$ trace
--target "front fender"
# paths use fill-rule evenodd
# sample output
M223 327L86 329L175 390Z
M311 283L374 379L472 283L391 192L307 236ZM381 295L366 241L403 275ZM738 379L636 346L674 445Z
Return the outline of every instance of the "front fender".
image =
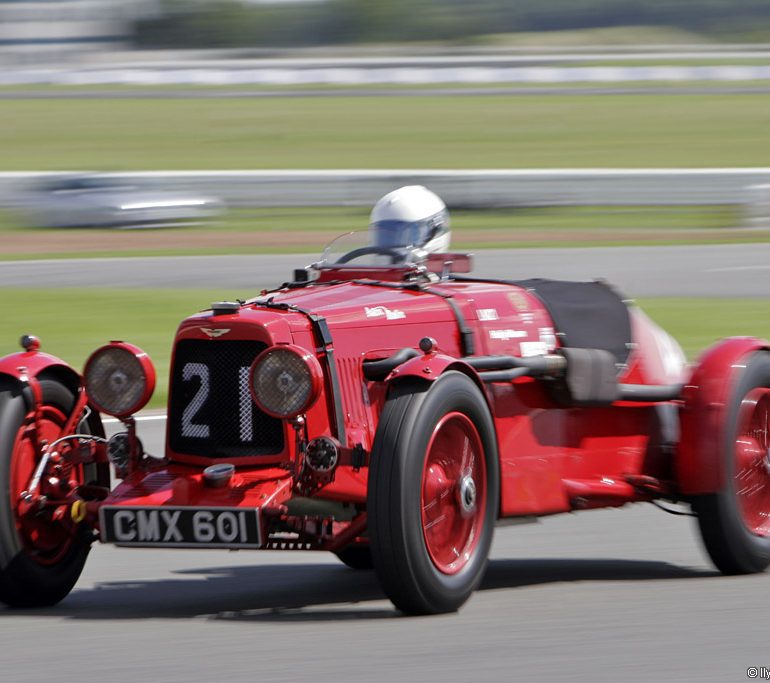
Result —
M69 365L64 361L52 355L36 350L32 350L10 354L0 359L0 379L5 379L9 382L18 384L22 390L28 386L31 380L46 378L52 378L56 379L72 390L75 395L80 391L82 385L80 375ZM31 398L24 392L29 403Z
M726 339L707 349L701 357L683 391L683 405L681 411L681 436L675 464L676 479L680 492L687 495L693 495L717 492L724 486L725 479L724 462L721 451L725 442L725 429L730 399L748 355L770 347L767 341L751 337L736 337Z
M478 386L482 393L486 397L484 385L476 371L466 363L455 358L441 353L428 353L408 360L397 367L386 377L385 382L389 385L408 378L419 379L431 383L443 374L453 370L461 372L469 376Z

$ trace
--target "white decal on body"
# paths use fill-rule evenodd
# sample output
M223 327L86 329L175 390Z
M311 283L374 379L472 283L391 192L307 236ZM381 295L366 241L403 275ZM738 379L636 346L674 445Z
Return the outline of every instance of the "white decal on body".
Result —
M518 339L528 336L526 331L507 329L502 330L489 330L490 339L506 341L513 339Z
M406 317L405 313L400 310L391 310L384 306L368 307L365 306L365 313L367 318L376 318L383 317L388 320L393 320L402 319Z
M545 327L543 328L539 328L539 337L541 342L550 350L555 349L556 345L556 338L554 329L549 327Z
M478 319L482 321L493 321L498 319L498 314L495 308L490 308L488 309L478 309L477 313L478 315Z
M527 357L547 354L548 349L545 343L538 341L525 341L520 343L520 351L522 357Z

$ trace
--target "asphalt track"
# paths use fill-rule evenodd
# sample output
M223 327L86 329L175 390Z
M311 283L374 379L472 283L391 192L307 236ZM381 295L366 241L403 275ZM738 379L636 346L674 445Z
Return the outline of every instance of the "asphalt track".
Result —
M745 681L747 667L770 666L767 633L768 576L722 577L714 572L701 550L690 518L669 516L649 506L639 505L624 509L583 512L544 519L536 524L498 528L489 569L482 587L458 614L419 618L402 618L384 597L372 572L349 571L331 556L315 553L131 550L97 545L75 590L59 607L38 611L0 611L3 681L38 683L51 673L59 680L184 682L197 681L475 681ZM148 450L158 454L162 446L162 419L139 424Z
M590 511L547 518L536 524L498 528L489 569L482 587L458 614L419 618L402 618L384 598L372 573L348 570L330 556L310 553L132 550L96 546L76 590L58 607L37 611L0 611L0 666L3 681L36 683L50 676L62 681L147 681L168 683L198 681L537 681L743 681L750 667L770 667L767 631L769 576L721 577L712 568L701 549L690 518L669 516L649 506L638 505L619 510ZM770 246L705 248L585 251L533 250L482 255L482 269L507 267L510 276L549 275L568 277L628 274L627 284L637 294L659 291L674 295L694 272L705 287L721 273L750 274L734 293L754 279L755 290L769 264ZM161 453L164 422L159 416L139 423L147 451ZM261 260L270 270L258 276L254 262L232 277L268 278L288 267L289 258L270 256ZM35 282L28 264L1 264L2 277L12 265L17 282ZM120 271L117 263L107 263L102 269L84 269L105 278ZM168 285L158 272L177 262L139 270ZM58 271L61 287L72 283L75 269ZM677 281L665 276L677 259L683 272ZM48 262L61 269L68 264Z
M626 247L481 250L475 254L475 275L509 279L544 277L572 280L605 279L629 296L748 297L768 297L768 291L764 284L770 271L770 244L750 244ZM314 254L288 255L169 257L21 261L0 263L0 287L118 287L242 289L244 296L252 295L262 288L274 286L290 279L294 268L312 261Z

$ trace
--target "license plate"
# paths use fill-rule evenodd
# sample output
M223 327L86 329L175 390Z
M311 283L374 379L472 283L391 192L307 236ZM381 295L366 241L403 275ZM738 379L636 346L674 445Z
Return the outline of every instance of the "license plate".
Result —
M228 508L207 508L162 506L149 508L118 506L104 506L100 510L101 541L126 546L197 548L258 548L262 546L261 530L258 509Z

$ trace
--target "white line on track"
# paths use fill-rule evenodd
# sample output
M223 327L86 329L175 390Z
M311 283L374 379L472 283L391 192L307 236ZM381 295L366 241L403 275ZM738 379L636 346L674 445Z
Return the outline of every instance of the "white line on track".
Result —
M148 421L157 421L166 420L167 416L164 414L160 415L152 415L138 416L134 418L137 422ZM119 423L121 421L119 419L111 417L102 419L104 423L107 424Z
M770 264L765 264L763 265L753 265L737 266L723 267L707 269L705 272L730 272L737 271L760 270L770 270Z

